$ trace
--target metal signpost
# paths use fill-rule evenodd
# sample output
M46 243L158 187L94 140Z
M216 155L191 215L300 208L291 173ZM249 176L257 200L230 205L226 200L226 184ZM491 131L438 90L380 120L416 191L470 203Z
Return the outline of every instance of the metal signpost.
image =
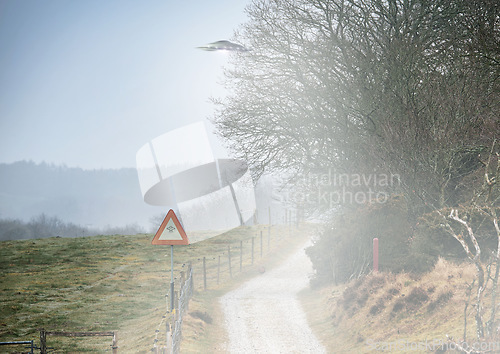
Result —
M155 235L152 241L153 245L171 245L171 272L170 295L170 311L174 311L174 268L173 255L174 245L189 245L189 240L183 228L173 210L170 209Z

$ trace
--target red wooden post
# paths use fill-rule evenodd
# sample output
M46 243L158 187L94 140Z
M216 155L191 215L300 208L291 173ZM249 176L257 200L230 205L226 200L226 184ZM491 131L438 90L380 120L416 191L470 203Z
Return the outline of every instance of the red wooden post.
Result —
M373 270L378 273L379 254L379 251L378 238L374 238L373 241Z

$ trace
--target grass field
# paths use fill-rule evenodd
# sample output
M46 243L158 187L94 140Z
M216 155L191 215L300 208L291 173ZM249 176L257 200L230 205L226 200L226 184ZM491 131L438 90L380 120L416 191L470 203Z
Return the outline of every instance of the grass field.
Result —
M170 247L151 245L152 235L129 236L101 236L70 239L60 238L1 242L0 257L0 341L33 340L39 346L39 328L54 331L117 331L119 351L129 353L150 353L156 334L161 345L165 340L162 318L165 314L170 280ZM313 330L326 346L329 353L374 351L369 343L422 343L426 341L446 341L446 335L458 340L463 338L464 314L467 287L475 276L473 265L455 265L441 260L433 271L421 276L384 273L372 274L350 283L318 289L307 289L302 292L301 299ZM250 278L278 264L315 232L313 225L302 225L299 229L273 226L269 234L266 226L243 227L213 238L187 246L175 246L174 258L176 278L187 262L193 263L195 292L183 325L182 353L222 352L225 335L222 313L217 298ZM111 352L111 338L78 338L48 337L47 344L55 352ZM470 305L467 312L468 322L467 341L475 341L474 307ZM0 347L0 352L21 352L22 347ZM207 275L207 291L203 285L203 256L205 260ZM231 276L229 270L229 251L231 255ZM491 301L486 297L485 308ZM251 255L253 241L254 263Z
M170 246L151 246L152 235L117 236L73 237L1 242L0 254L0 341L33 340L39 345L39 328L51 331L117 331L120 351L138 353L151 351L156 331L166 310L166 296L170 281ZM187 262L192 262L195 273L195 293L186 324L184 345L187 351L196 352L198 344L191 345L188 341L213 340L212 336L222 335L218 324L207 326L207 316L217 319L217 309L213 304L213 299L231 287L258 273L259 268L278 261L280 257L299 243L304 233L299 230L292 231L287 227L273 227L269 234L266 226L236 228L228 233L187 246L175 246L174 252L175 274L177 278ZM98 352L111 351L111 338L70 338L49 336L46 344L57 352ZM202 271L202 258L206 260L208 292L203 290ZM232 279L229 273L228 245L231 253ZM19 351L21 347L0 347L3 350ZM254 245L254 265L251 260L252 238Z

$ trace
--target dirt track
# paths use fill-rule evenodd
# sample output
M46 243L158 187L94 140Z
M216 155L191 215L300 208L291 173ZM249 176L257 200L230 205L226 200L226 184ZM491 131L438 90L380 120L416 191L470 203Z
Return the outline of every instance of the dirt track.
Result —
M229 340L225 347L229 353L326 353L325 349L314 335L307 323L306 316L297 298L297 293L308 285L308 276L312 271L311 264L303 249L308 245L304 245L301 249L288 259L280 266L248 281L238 288L224 295L220 300L225 315L225 324Z

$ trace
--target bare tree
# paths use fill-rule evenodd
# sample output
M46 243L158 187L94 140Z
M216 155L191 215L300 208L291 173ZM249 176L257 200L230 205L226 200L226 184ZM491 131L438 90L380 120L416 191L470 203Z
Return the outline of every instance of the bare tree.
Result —
M495 140L490 150L487 161L484 164L484 182L467 206L462 207L461 210L452 208L448 216L443 215L442 211L437 210L437 212L444 220L443 224L446 229L462 246L467 256L474 264L477 270L477 278L475 304L475 317L478 339L484 338L486 329L486 335L491 336L494 328L496 312L496 307L497 287L500 270L500 232L499 221L497 211L499 207L500 197L498 182L500 175L500 156L498 151L498 147ZM493 278L490 274L491 269L485 270L484 260L481 257L481 250L471 218L474 211L477 211L485 216L485 220L492 223L496 232L497 240L497 246L496 251L491 255L496 267ZM490 318L485 327L483 302L483 298L487 287L487 282L492 279L491 296L491 311ZM474 252L470 249L469 242L473 244ZM452 224L446 220L453 220L456 224ZM467 237L463 236L465 230Z
M255 0L247 9L250 20L237 35L239 40L253 51L235 55L234 64L227 72L227 85L233 92L226 100L216 100L219 110L214 120L221 135L227 139L231 147L253 167L257 175L267 169L288 169L305 173L332 168L353 173L370 173L375 167L401 175L411 205L424 210L457 204L463 200L462 191L468 187L462 180L480 166L476 155L490 144L500 127L498 116L499 31L498 20L498 5L493 1L365 0Z

